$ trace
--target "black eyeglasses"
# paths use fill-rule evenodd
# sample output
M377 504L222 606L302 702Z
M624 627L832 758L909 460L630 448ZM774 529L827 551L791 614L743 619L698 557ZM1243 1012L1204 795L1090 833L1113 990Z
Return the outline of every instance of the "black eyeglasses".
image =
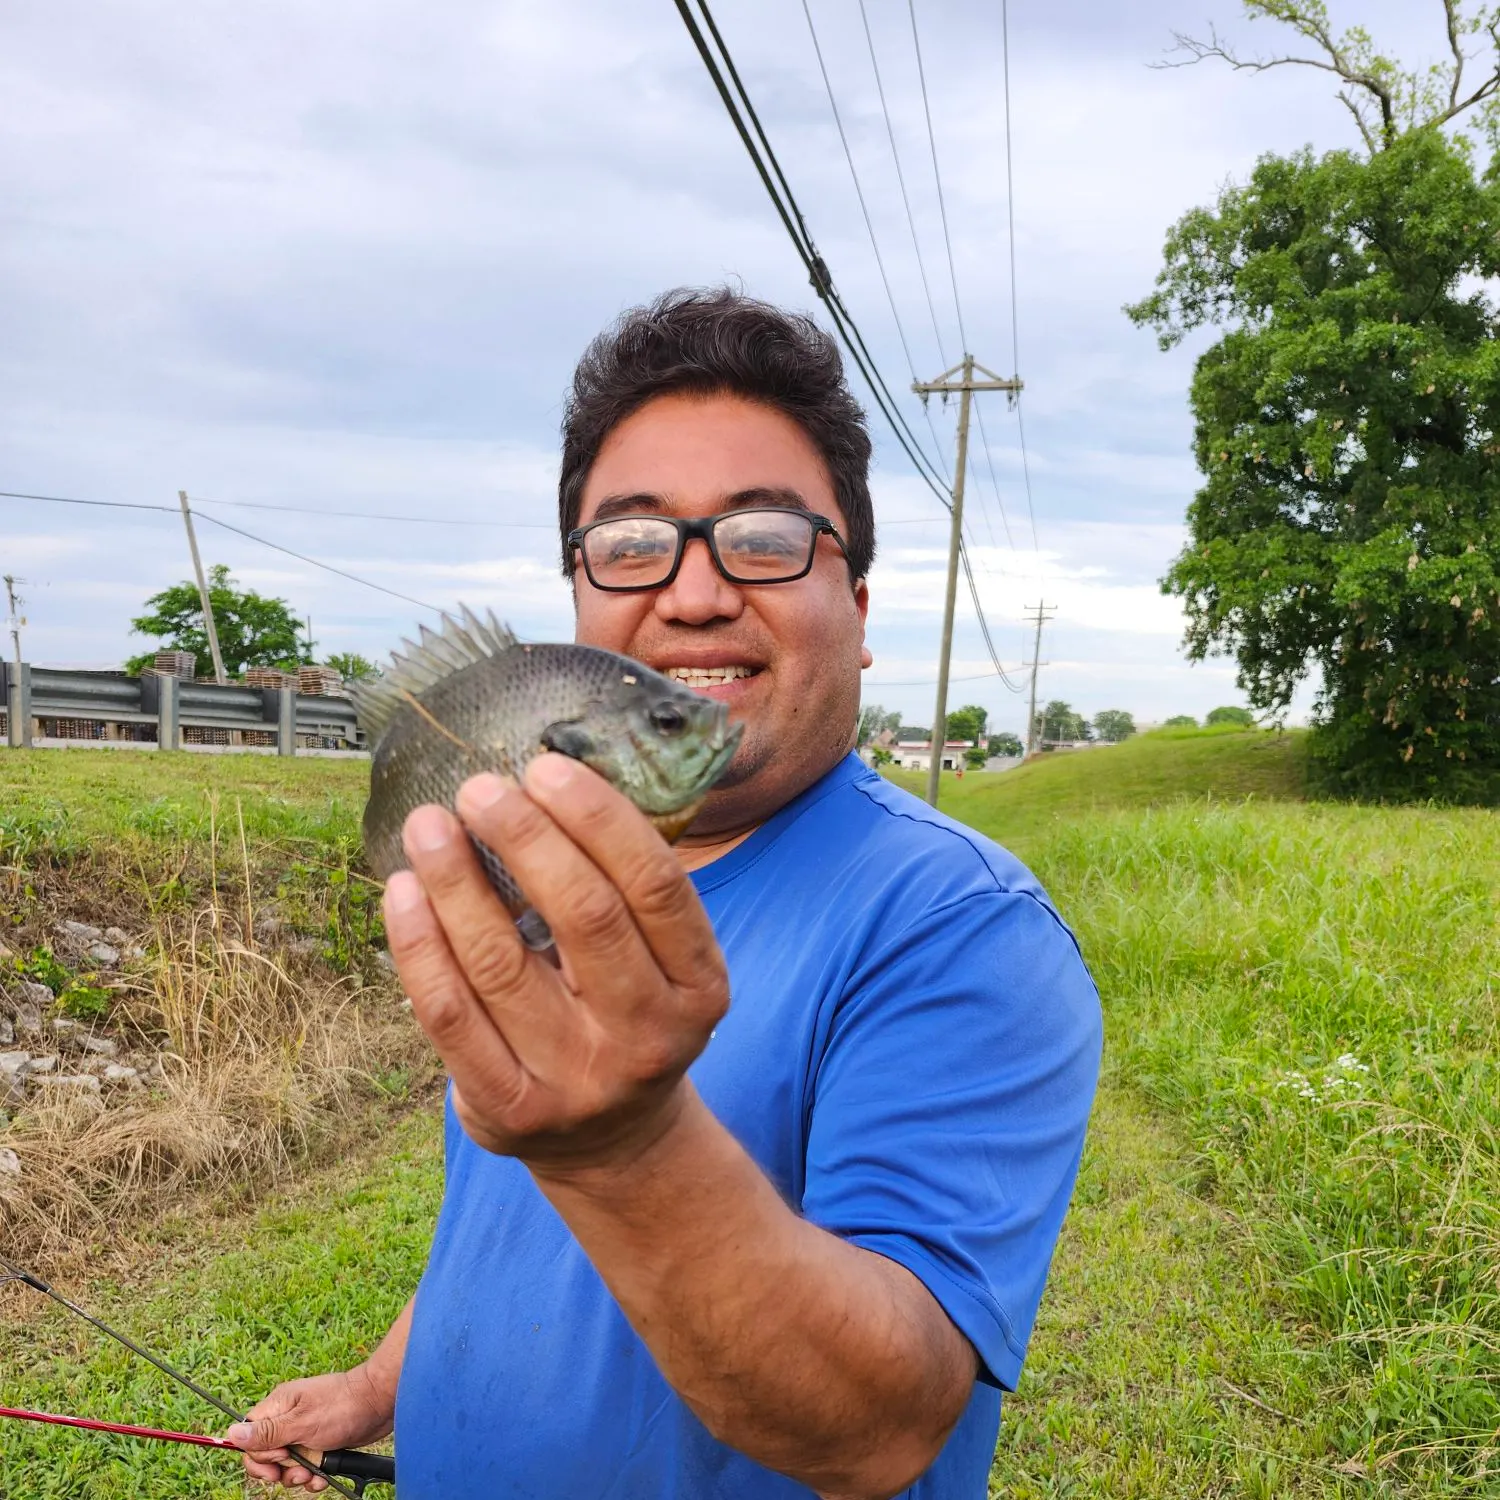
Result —
M615 517L597 521L568 533L566 545L579 550L589 582L597 589L621 593L666 587L677 577L688 540L698 537L705 542L716 567L725 580L738 584L768 584L794 581L807 575L813 564L818 536L825 532L832 536L847 559L847 546L832 522L823 516L801 510L765 508L729 511L712 517L686 519L656 515Z

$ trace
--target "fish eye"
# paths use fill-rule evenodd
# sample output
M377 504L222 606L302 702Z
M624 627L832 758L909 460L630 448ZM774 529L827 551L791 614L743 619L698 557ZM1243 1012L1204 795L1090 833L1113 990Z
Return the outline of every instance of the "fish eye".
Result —
M662 734L671 736L681 733L686 726L686 719L681 709L672 703L659 703L650 710L649 717L652 724Z

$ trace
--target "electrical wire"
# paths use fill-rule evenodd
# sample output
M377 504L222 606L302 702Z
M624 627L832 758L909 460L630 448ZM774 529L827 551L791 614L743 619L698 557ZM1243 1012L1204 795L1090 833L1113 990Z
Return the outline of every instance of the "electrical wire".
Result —
M877 89L894 163L899 187L938 350L944 367L948 367L948 361L931 291L900 159L893 126L885 95L876 52L864 0L859 0L860 12Z
M196 511L198 518L315 567L435 613L441 613L440 607L410 596L311 557L221 520L203 511ZM0 492L0 498L26 500L95 507L155 511L176 515L180 514L180 508L136 502L95 500L14 492Z
M896 303L852 153L842 122L814 23L809 0L801 1L830 106L871 244L872 249L911 376L914 385L918 379L915 362ZM942 447L927 402L922 402L923 412L938 455L945 481L950 480Z
M1008 0L1001 0L1003 84L1006 158L1009 255L1012 325L1013 371L1020 371L1015 223L1014 208L1014 187L1008 21ZM1017 392L1015 403L1025 490L1035 553L1040 554L1021 399Z
M531 523L507 520L483 520L428 516L395 515L387 513L371 513L259 502L221 500L198 496L193 498L195 504L221 506L334 518L344 518L417 524L462 527L485 527L507 529L535 529L552 530L555 523L547 522Z
M705 1L696 0L725 65L720 67L685 0L673 0L685 26L791 240L808 271L814 289L824 303L840 337L889 425L923 480L945 506L951 504L944 480L901 414L858 329L834 287L831 274L806 229L805 222ZM724 75L726 69L744 107L743 115ZM761 144L758 150L744 116L748 117ZM773 170L781 188L772 180Z

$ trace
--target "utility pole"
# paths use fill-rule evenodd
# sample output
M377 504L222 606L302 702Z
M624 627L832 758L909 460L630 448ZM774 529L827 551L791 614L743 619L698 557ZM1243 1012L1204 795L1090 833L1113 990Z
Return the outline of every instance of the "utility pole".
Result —
M215 681L222 686L226 683L227 678L220 651L211 599L202 566L186 491L179 489L179 498L200 597L215 675Z
M1013 399L1025 387L1019 376L1006 380L979 364L972 355L965 354L963 361L932 382L914 382L911 389L925 400L932 394L960 393L956 464L951 510L952 519L938 681L926 799L935 809L938 804L942 750L946 742L947 697L958 569L962 542L962 513L967 465L969 413L972 393L980 391L1005 391ZM976 369L986 378L975 380Z
M8 623L13 645L13 654L19 682L19 670L22 662L20 638L20 631L25 622L19 613L20 606L25 602L16 595L16 586L27 581L6 573L4 577L8 601Z
M1040 646L1043 623L1055 617L1048 610L1055 610L1056 606L1047 606L1043 600L1034 609L1027 607L1028 616L1034 615L1036 628L1031 672L1029 706L1025 753L1028 757L1034 753L1036 737L1036 700L1037 678L1039 667L1047 664L1040 661Z

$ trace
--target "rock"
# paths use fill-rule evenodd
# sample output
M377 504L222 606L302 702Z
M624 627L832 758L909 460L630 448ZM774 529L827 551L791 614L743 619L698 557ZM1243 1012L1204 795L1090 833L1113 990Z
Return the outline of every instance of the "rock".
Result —
M31 1060L31 1054L25 1050L0 1051L0 1077L18 1074L26 1069Z
M0 960L8 959L14 957L13 951L2 941L0 941Z
M47 1092L67 1092L97 1095L101 1092L101 1082L97 1077L85 1074L59 1074L32 1078L28 1074L29 1080Z
M24 981L19 987L19 998L22 1005L31 1005L43 1009L50 1008L54 1002L53 993L46 985L32 981Z
M56 1068L59 1060L56 1055L32 1057L26 1068L27 1077L47 1074Z
M7 1016L0 1016L0 1048L8 1047L13 1044L15 1038L13 1021Z
M80 1031L80 1023L73 1019L59 1016L52 1019L51 1025L54 1032L59 1035L69 1035Z
M319 955L322 950L322 940L316 937L308 936L293 938L285 947L287 952L297 956L309 957Z
M21 1177L21 1165L19 1157L13 1149L7 1148L0 1148L0 1179L13 1179Z
M87 924L71 921L58 922L57 929L59 934L84 944L97 942L103 939L104 933L102 929Z
M15 1031L23 1035L34 1035L42 1032L43 1024L40 1010L34 1005L23 1003L18 1009L14 1018ZM51 997L49 991L49 1002Z
M86 956L102 966L108 967L118 964L121 955L119 948L103 942L96 942L88 947Z
M130 945L130 936L122 928L112 926L106 928L103 933L103 941L117 948L124 949Z
M10 1107L17 1106L25 1101L25 1077L30 1054L24 1051L0 1052L0 1106Z
M101 1058L114 1058L118 1056L118 1044L109 1038L85 1034L77 1039L77 1045L81 1051Z
M376 950L375 961L378 967L391 974L395 974L397 970L395 962L388 950Z
M110 1062L103 1071L103 1077L106 1082L113 1083L123 1083L131 1087L138 1088L143 1086L137 1068L115 1062Z

